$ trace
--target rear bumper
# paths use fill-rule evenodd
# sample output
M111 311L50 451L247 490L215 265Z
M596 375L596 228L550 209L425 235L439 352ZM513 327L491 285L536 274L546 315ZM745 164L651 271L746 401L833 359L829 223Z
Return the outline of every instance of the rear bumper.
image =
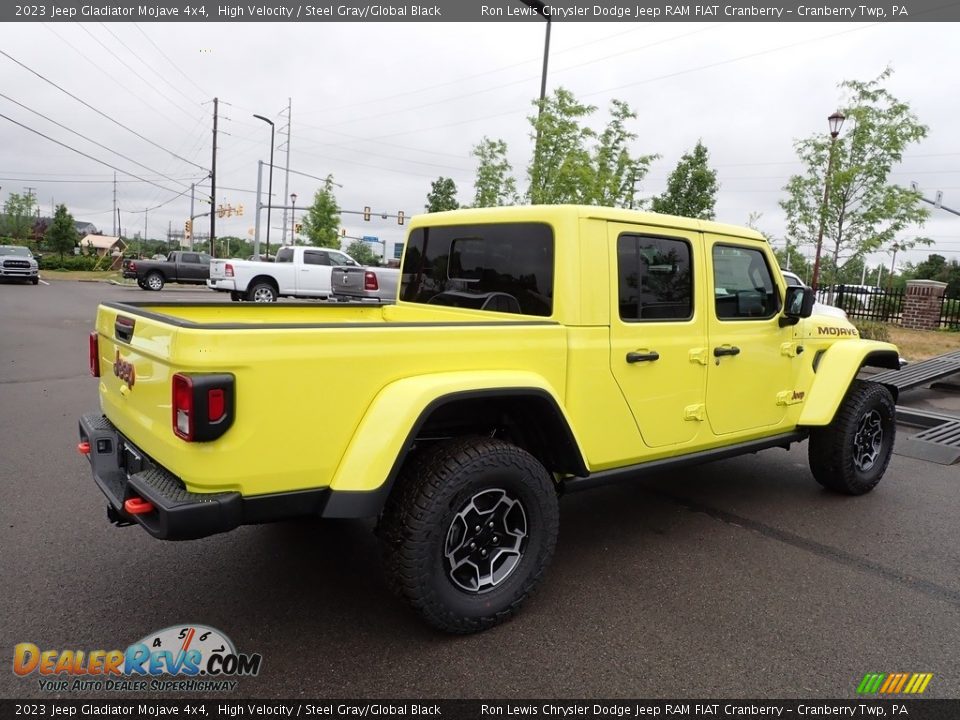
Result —
M226 292L237 292L235 279L207 279L206 282L207 287L214 290Z
M118 525L138 523L154 537L170 540L194 539L229 531L239 526L309 516L348 518L372 517L378 515L385 500L385 492L336 492L323 488L245 497L237 492L209 493L191 493L181 480L155 463L119 433L106 417L99 413L88 413L79 418L80 443L89 443L88 455L94 480L110 505L108 516ZM150 512L131 514L125 510L125 502L139 497L152 505Z

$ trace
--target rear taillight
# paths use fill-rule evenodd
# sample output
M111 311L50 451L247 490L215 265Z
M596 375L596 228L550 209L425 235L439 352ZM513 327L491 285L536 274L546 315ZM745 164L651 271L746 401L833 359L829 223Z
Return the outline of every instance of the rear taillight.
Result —
M172 379L172 425L174 433L183 440L190 442L203 442L218 439L232 426L234 416L234 375L227 373L205 374L194 374L176 373Z
M370 271L365 271L364 276L364 290L370 290L375 291L379 289L377 277L375 273Z
M172 389L172 418L173 430L178 437L188 441L193 441L194 431L193 388L192 381L189 376L177 373L173 376Z
M224 267L224 277L234 277L234 269L231 264L227 263Z
M100 377L99 351L98 342L98 335L97 331L92 331L89 335L89 368L90 372L93 377Z

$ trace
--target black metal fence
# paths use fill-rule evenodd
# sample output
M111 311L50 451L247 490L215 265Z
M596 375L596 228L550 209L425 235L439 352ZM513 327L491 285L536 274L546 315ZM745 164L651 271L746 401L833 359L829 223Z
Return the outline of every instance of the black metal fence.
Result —
M885 322L899 322L903 311L905 292L901 290L888 290L866 286L839 285L832 288L822 288L817 293L817 300L822 303L832 305L844 310L849 318Z
M902 316L906 291L886 289L859 285L839 285L832 288L822 288L816 292L818 302L835 306L844 310L850 319L855 319L899 323ZM960 293L943 297L940 310L939 327L950 330L960 331Z
M949 297L944 295L941 307L939 327L960 332L960 293Z

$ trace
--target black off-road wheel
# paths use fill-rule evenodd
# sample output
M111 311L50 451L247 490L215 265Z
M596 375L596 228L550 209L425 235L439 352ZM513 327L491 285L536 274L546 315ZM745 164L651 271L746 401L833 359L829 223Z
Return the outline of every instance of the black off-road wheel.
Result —
M447 441L420 452L406 464L385 507L379 530L384 563L389 585L431 626L448 633L465 634L485 630L511 617L536 589L552 557L560 524L557 492L550 474L532 455L509 443L489 438L469 437Z
M873 489L884 475L892 454L895 438L895 403L890 391L877 383L854 381L830 425L812 430L809 442L809 464L815 479L825 488L848 495L861 495Z

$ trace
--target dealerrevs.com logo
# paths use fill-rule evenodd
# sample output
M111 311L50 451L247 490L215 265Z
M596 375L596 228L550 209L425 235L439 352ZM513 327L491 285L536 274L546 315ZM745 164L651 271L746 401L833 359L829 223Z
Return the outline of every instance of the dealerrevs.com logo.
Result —
M194 691L198 692L233 691L238 685L237 677L252 677L260 673L262 655L238 653L232 641L222 632L212 627L196 624L185 624L170 627L148 635L123 650L42 649L33 643L25 642L14 646L13 672L20 677L37 676L40 690L49 692L98 691L134 692L139 691Z

